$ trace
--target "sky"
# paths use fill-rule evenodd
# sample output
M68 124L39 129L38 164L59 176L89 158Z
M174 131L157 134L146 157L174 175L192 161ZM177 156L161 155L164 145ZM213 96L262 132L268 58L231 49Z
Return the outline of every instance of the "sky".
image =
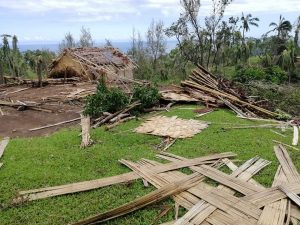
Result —
M116 42L130 40L133 27L144 35L152 19L164 21L165 26L169 26L178 18L181 11L180 0L0 0L0 34L13 34L17 35L20 43L57 43L63 39L65 33L70 32L74 35L75 39L79 38L80 30L82 26L89 28L95 41L104 41L106 38ZM278 22L280 13L293 23L300 14L300 0L233 0L226 10L225 17L234 16L240 16L242 11L246 14L250 13L254 16L260 19L259 28L253 27L252 26L248 36L259 37L268 30L270 22ZM200 20L211 13L211 0L201 0Z

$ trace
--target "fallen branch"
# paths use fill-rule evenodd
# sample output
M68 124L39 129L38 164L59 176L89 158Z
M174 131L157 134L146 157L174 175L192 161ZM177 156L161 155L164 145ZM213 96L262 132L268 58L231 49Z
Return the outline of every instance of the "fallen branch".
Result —
M35 131L48 128L61 125L73 122L80 120L81 120L81 117L78 118L77 118L70 120L61 122L54 124L44 126L35 128L29 129L29 131Z
M107 130L109 130L121 124L122 123L127 122L131 120L136 119L136 116L131 116L133 117L127 117L116 122L112 124L107 126L106 129Z
M177 140L178 139L175 139L171 141L162 151L164 152L168 150Z
M108 116L102 120L96 123L93 127L94 128L96 128L104 124L109 121L113 118L121 114L127 113L128 112L139 105L141 104L139 102L135 102L133 103L129 106L126 108Z

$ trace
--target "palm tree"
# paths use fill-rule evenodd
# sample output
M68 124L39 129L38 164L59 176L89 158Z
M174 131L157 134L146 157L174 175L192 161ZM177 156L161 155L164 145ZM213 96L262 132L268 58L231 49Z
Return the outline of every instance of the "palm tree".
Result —
M246 17L242 11L242 16L241 18L243 31L242 35L243 39L243 43L245 43L245 32L251 31L250 30L250 25L258 27L259 26L257 22L259 21L259 18L255 17L252 17L252 14L247 14Z
M297 49L299 46L298 42L299 40L300 25L300 16L299 16L296 21L294 25L295 29L295 30L294 42Z
M290 22L291 21L285 20L285 19L281 14L279 20L278 24L277 24L274 22L270 23L269 27L274 27L273 29L268 32L269 33L275 31L277 31L277 37L283 39L285 39L290 31L292 30L292 26Z

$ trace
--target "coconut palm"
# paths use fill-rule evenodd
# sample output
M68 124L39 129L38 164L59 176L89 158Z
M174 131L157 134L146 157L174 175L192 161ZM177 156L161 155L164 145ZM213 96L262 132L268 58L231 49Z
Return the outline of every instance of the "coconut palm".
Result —
M255 17L252 17L252 14L248 14L245 16L243 12L242 15L241 19L242 23L242 26L241 26L243 30L242 36L243 38L243 43L245 43L245 32L251 31L250 30L250 25L258 27L259 26L257 22L259 21L259 18Z
M295 31L294 42L296 47L299 47L298 41L299 41L300 24L300 16L299 16L296 21L294 25Z
M281 14L279 20L278 24L277 24L274 22L270 23L269 27L273 27L273 29L268 32L268 33L272 32L277 31L277 37L282 39L286 39L286 36L287 38L289 32L292 30L292 26L290 22L291 21L285 20L285 19Z
M289 85L291 81L291 76L293 71L295 68L295 63L294 59L295 53L295 48L294 43L293 41L289 41L288 44L287 49L282 52L279 58L278 63L282 68L288 72L289 80Z

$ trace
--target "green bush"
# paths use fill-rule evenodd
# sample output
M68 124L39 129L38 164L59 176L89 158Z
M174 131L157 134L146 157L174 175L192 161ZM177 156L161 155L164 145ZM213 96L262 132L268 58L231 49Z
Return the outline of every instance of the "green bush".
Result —
M260 96L261 99L266 99L268 100L268 104L273 111L280 109L281 110L295 116L299 116L300 114L300 87L298 86L284 85L268 84L259 82L253 82L248 85L243 87L247 90L248 95L256 96Z
M243 67L239 66L236 70L236 71L233 77L233 80L238 82L245 83L256 80L265 80L267 75L266 74L263 68L257 67Z
M248 83L252 81L263 81L278 84L280 84L287 80L287 73L278 66L273 66L265 68L261 67L245 67L239 66L238 68L237 66L235 73L232 80L243 83Z
M104 83L105 82L101 82L97 87L97 90L95 94L88 97L87 98L86 105L84 111L84 115L89 115L95 117L100 115L101 113L106 112L114 113L124 108L129 102L129 97L123 92L119 89L118 88L114 88L108 89Z
M140 101L141 105L140 104L140 109L150 108L158 103L160 98L159 90L155 87L151 85L146 85L142 86L135 86L133 92L133 101Z
M287 73L278 66L273 66L265 69L266 75L266 81L269 81L276 84L280 84L287 80Z

